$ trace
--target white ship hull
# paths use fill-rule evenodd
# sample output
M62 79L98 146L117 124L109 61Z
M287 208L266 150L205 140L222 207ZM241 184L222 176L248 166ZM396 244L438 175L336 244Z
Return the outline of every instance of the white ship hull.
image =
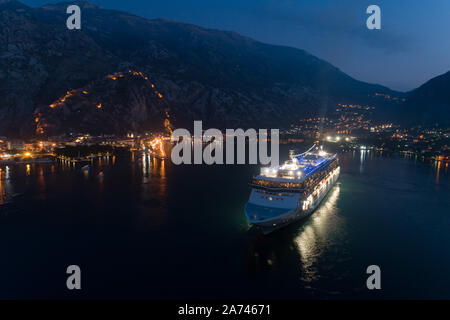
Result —
M340 169L338 166L317 189L312 193L304 196L297 193L282 192L282 195L269 196L254 188L251 194L250 199L245 208L246 215L250 223L260 228L263 233L267 234L311 215L332 188L338 179L340 173ZM259 210L257 215L255 210ZM263 214L266 210L266 215Z

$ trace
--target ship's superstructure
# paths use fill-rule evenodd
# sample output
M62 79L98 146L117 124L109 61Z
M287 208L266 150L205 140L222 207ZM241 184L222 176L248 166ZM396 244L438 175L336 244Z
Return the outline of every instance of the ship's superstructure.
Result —
M311 214L332 187L339 177L340 170L337 155L328 153L314 146L305 153L290 156L290 160L279 166L262 168L261 173L253 178L250 184L252 190L248 201L245 207L245 214L250 223L261 228L264 233L268 233Z

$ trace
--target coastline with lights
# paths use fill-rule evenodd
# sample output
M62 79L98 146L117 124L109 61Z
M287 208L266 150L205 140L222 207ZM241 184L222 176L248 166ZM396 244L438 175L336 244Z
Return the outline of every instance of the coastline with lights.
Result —
M75 163L80 162L87 162L94 158L98 157L109 156L126 152L140 151L149 153L160 159L166 158L165 143L171 138L159 133L148 133L140 134L130 133L124 136L109 135L93 136L86 134L68 135L50 138L46 141L33 139L29 140L9 139L5 137L0 137L0 164L50 163L59 160Z

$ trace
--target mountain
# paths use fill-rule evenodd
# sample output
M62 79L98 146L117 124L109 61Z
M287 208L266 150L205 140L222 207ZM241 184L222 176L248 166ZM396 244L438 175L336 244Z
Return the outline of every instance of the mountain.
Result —
M97 45L93 39L81 32L70 32L58 25L43 22L39 17L39 10L27 7L16 1L3 1L0 6L0 132L12 135L33 132L33 113L36 108L48 105L68 90L84 85L95 79L100 75L104 75L116 68L115 61L119 61L111 53Z
M209 126L223 127L282 126L301 116L314 114L323 115L338 102L351 103L380 103L374 94L402 95L383 86L365 83L352 78L330 64L300 49L265 44L232 32L207 29L192 25L163 19L148 20L125 12L103 9L87 2L75 2L82 10L82 30L67 30L66 25L66 8L73 3L61 3L33 9L13 0L1 0L0 6L0 135L31 134L35 132L53 134L69 130L88 132L99 131L107 133L154 128L155 123L162 125L162 119L169 113L175 126L184 126L199 118ZM107 76L123 74L117 83ZM153 89L140 80L146 77L150 79ZM83 91L90 91L89 95L79 94ZM104 107L95 108L99 103Z
M425 124L432 124L436 123L445 124L450 124L450 71L430 80L418 88L408 93L407 99L403 109L408 116L408 121Z
M124 133L132 131L139 131L141 127L162 129L165 120L169 117L169 108L161 93L157 91L150 78L139 72L129 70L128 72L120 72L108 75L103 78L93 81L81 88L67 91L65 95L45 108L36 110L34 114L37 133L41 134L50 131L70 133L71 132L88 132L96 134L109 133Z

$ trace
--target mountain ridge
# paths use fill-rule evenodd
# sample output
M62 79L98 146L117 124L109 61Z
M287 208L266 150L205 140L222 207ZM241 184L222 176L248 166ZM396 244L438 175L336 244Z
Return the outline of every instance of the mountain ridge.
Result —
M75 3L60 3L37 8L21 7L16 0L0 6L0 56L4 58L0 66L0 83L0 92L7 93L0 96L0 134L15 134L20 126L20 133L30 135L40 128L47 134L62 133L70 122L72 130L91 130L84 125L76 128L77 112L85 112L84 123L92 123L98 115L98 110L81 107L91 105L93 101L78 102L78 106L62 104L57 112L49 106L59 100L72 90L79 90L91 86L108 75L132 70L150 77L163 97L163 105L145 92L136 100L143 104L138 107L130 105L130 130L151 129L152 117L161 117L168 107L175 125L182 126L193 120L204 120L209 126L283 126L304 115L326 115L338 102L380 105L384 109L398 107L372 97L377 93L401 96L406 95L377 84L370 84L354 79L329 63L301 49L262 43L234 32L203 28L195 25L163 19L147 19L121 11L105 9L85 1L76 1L82 8L82 30L67 30L65 23L68 16L65 11L67 5ZM114 131L115 127L123 129L122 118L106 116L109 125L96 124L92 130ZM105 100L109 107L101 110L112 114L123 114L127 107L124 103L113 106ZM134 90L136 84L132 78L121 79L125 96ZM119 94L114 82L105 82L105 90L111 90L111 94ZM51 123L36 122L36 112L41 113L40 122L45 119ZM97 100L105 99L103 94L98 94ZM47 132L42 128L54 128Z
M437 123L446 124L450 124L450 70L429 80L417 88L409 92L408 93L406 102L403 108L403 111L408 113L409 122L414 122L424 124L432 124Z

